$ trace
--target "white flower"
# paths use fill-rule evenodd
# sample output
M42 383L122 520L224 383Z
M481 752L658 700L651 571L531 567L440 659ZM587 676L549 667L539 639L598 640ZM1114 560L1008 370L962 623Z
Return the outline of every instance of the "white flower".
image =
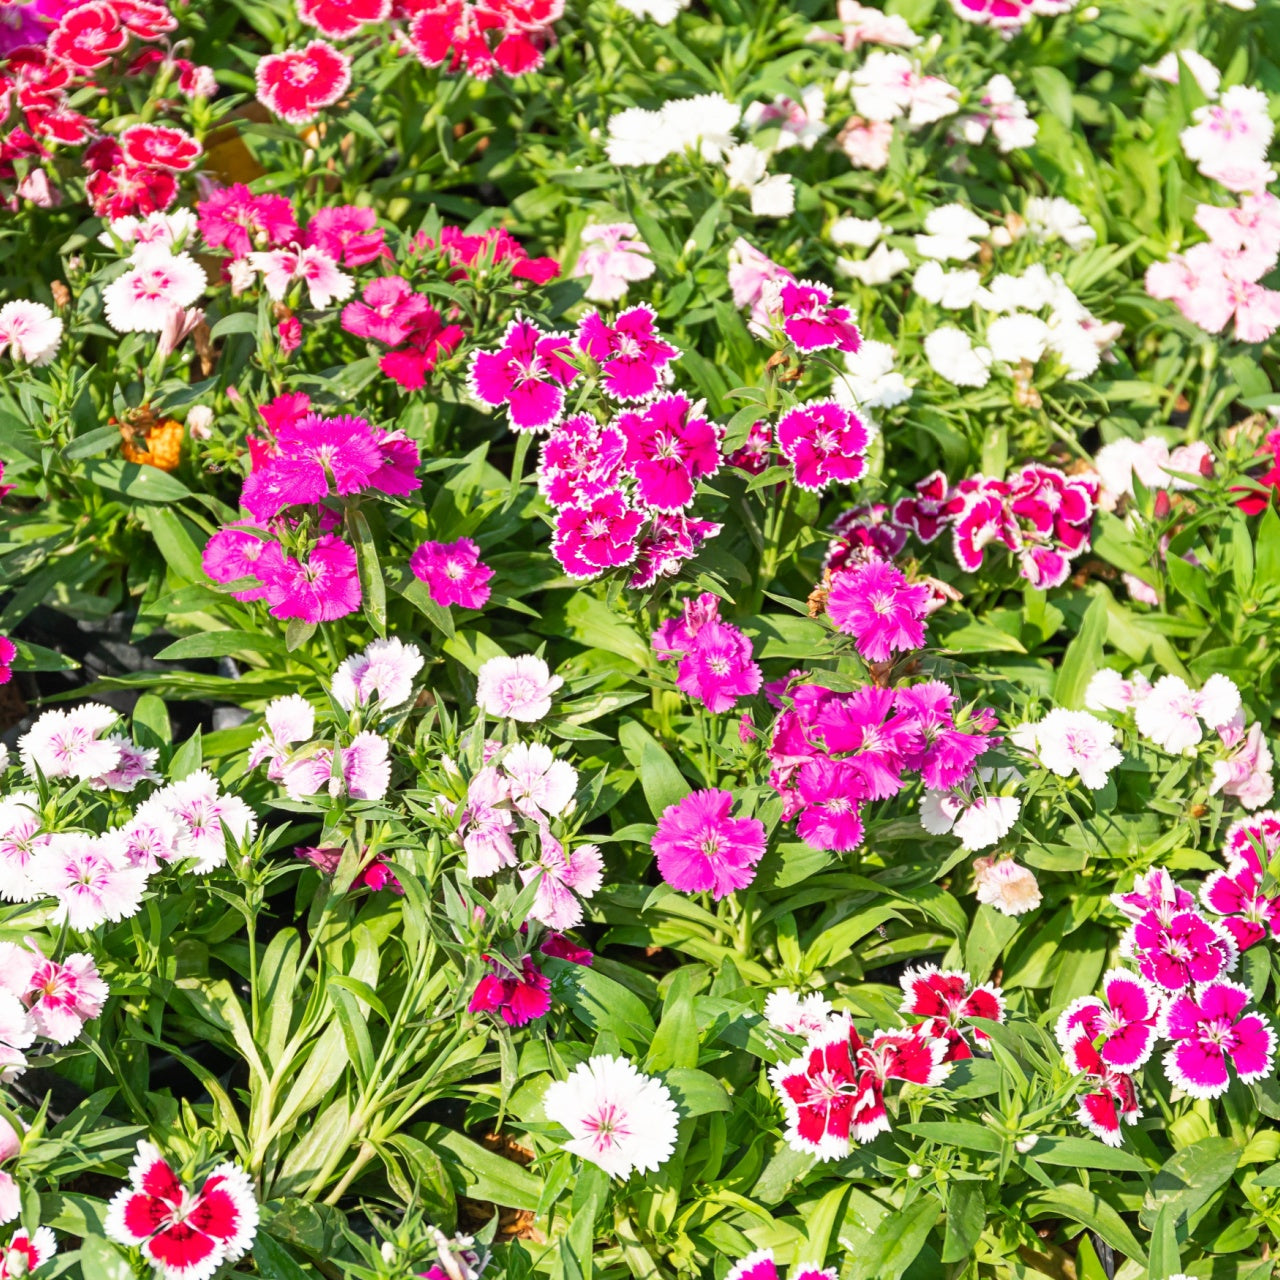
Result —
M58 317L43 303L25 300L13 300L0 307L0 356L7 351L12 359L18 359L35 367L45 366L52 361L60 345L64 327L62 319Z
M1269 98L1264 90L1250 86L1235 85L1225 91L1217 104L1198 108L1192 114L1193 125L1183 130L1179 136L1186 157L1199 163L1201 171L1211 177L1226 168L1252 169L1263 166L1275 129L1269 115Z
M178 209L168 213L154 211L142 219L129 215L112 220L98 238L100 244L113 250L119 245L134 246L130 259L136 263L139 259L139 250L148 245L160 245L172 251L176 246L186 243L198 227L195 213L188 209Z
M779 136L773 150L784 150L799 145L806 151L812 150L817 141L828 131L824 122L826 105L824 90L820 84L813 84L804 89L798 101L786 95L777 95L771 103L755 102L749 105L743 116L743 124L750 128L777 128Z
M564 684L563 678L551 673L545 661L536 655L522 655L513 658L502 656L491 659L482 666L478 674L476 705L487 714L532 723L544 718L550 711L552 694Z
M1122 762L1124 755L1113 745L1115 732L1113 727L1088 712L1054 708L1036 725L1036 739L1040 763L1058 776L1068 777L1077 772L1084 786L1097 790L1106 785L1110 771Z
M720 162L724 154L734 143L733 131L741 120L741 109L716 92L667 102L660 113L667 133L668 153L697 148L704 160L714 163Z
M1059 296L1059 292L1042 265L1034 263L1018 276L1002 273L994 277L985 288L978 290L976 301L986 310L998 313L1025 311L1035 312L1053 304Z
M1021 915L1039 906L1043 898L1034 873L1011 859L996 861L984 856L974 861L976 895L979 902L992 906L1002 913L1011 916Z
M1157 746L1175 754L1184 752L1199 743L1203 736L1201 720L1212 729L1228 723L1242 707L1239 691L1230 679L1219 673L1209 678L1199 693L1194 692L1181 678L1173 675L1162 676L1136 708L1135 722L1139 733Z
M164 244L150 244L136 249L133 258L134 266L106 287L103 298L107 322L118 332L162 332L174 308L187 308L204 293L208 281L203 268L186 252L174 254Z
M763 1011L766 1021L775 1028L787 1034L810 1036L823 1032L833 1011L830 1002L817 992L802 997L797 992L787 989L777 989L767 997Z
M910 257L900 249L890 247L884 242L880 242L866 259L858 261L843 257L837 259L837 269L841 275L859 280L866 285L883 284L910 266Z
M989 380L992 354L986 347L975 348L969 335L952 326L943 326L927 335L924 341L925 355L934 371L955 385L961 386L984 387Z
M1085 706L1091 710L1124 711L1136 706L1151 691L1151 685L1140 672L1134 672L1128 680L1124 679L1118 671L1110 668L1102 668L1092 677L1085 693Z
M1001 316L988 326L986 338L994 359L1003 363L1016 364L1024 360L1034 363L1044 352L1049 334L1048 326L1039 318L1027 313L1015 313L1008 316Z
M846 375L837 377L833 384L833 394L838 402L850 408L890 408L911 398L912 391L902 374L894 370L895 350L889 344L865 338L856 352L845 354Z
M914 129L937 121L955 113L958 109L958 91L943 78L932 76L917 76L911 84L908 123Z
M658 164L670 154L666 124L662 113L638 108L629 108L610 117L608 124L608 137L606 153L611 163L620 166L637 166Z
M1061 197L1031 197L1026 201L1024 216L1032 235L1040 242L1047 242L1059 238L1063 240L1072 248L1080 248L1096 240L1096 232L1088 223L1080 209L1068 200Z
M940 836L950 833L955 825L955 821L964 807L964 799L952 791L926 789L919 803L919 810L921 825L929 834Z
M65 923L78 932L87 932L106 922L116 922L137 914L149 875L144 867L124 865L114 855L111 843L101 837L79 832L66 832L53 835L48 847L31 869L32 885L44 895L57 899L58 905L50 918L52 925Z
M569 762L556 759L550 747L540 743L517 743L509 749L502 761L502 769L507 778L509 799L519 811L537 821L543 814L557 816L565 812L573 800L577 789L578 773Z
M1216 97L1221 81L1220 72L1208 59L1193 49L1168 51L1154 66L1144 66L1139 69L1150 78L1175 85L1179 82L1183 66L1189 72L1207 98Z
M679 1115L665 1084L639 1072L629 1060L604 1054L579 1065L566 1080L550 1083L543 1098L543 1108L548 1119L563 1126L572 1135L564 1148L601 1168L611 1176L625 1179L634 1171L655 1172L674 1152Z
M791 176L786 174L776 174L769 176L751 188L751 210L754 215L764 217L787 217L795 210L795 190Z
M945 270L938 261L928 261L917 269L912 284L914 292L924 300L950 310L964 309L972 306L980 293L980 274L972 269Z
M342 708L349 711L368 702L376 693L381 710L390 710L403 704L410 697L414 678L424 665L422 652L414 644L406 644L393 637L371 641L362 654L350 656L342 662L334 673L331 684L332 695Z
M749 190L766 177L768 153L751 143L741 143L728 148L725 157L725 172L731 188Z
M18 750L28 777L35 778L37 769L47 778L75 778L86 781L110 772L119 763L120 749L118 744L100 736L117 721L118 713L103 704L89 703L69 711L51 710L43 712L30 729L18 742Z
M904 113L911 103L911 89L916 73L911 60L900 54L877 50L868 55L862 66L852 75L852 95L857 113L869 121L892 121Z
M835 245L852 245L864 248L870 248L883 237L887 229L877 218L865 219L845 216L833 223L829 231L829 237Z
M957 202L933 209L926 217L924 225L926 234L915 235L916 249L922 256L935 259L964 261L973 257L979 250L978 240L990 235L990 228L985 221Z
M252 840L257 828L256 815L240 797L222 794L218 780L207 770L202 769L157 791L135 810L135 819L145 821L158 820L161 815L169 815L179 826L178 850L182 857L195 859L194 872L204 874L226 863L226 834L237 842Z
M649 18L660 25L667 25L673 21L680 11L688 7L690 0L615 0L620 7L639 18Z
M959 838L964 849L974 851L988 847L998 842L1013 827L1019 816L1022 805L1017 798L1001 796L979 796L974 799L957 818L952 832Z

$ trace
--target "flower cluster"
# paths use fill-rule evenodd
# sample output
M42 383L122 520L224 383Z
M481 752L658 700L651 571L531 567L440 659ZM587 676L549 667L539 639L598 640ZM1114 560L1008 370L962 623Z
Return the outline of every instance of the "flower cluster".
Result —
M761 668L754 662L751 641L738 629L720 618L718 597L705 592L695 600L686 600L681 617L666 622L653 633L651 640L656 655L663 660L678 660L676 687L715 714L731 710L739 698L752 696L759 691L762 680Z

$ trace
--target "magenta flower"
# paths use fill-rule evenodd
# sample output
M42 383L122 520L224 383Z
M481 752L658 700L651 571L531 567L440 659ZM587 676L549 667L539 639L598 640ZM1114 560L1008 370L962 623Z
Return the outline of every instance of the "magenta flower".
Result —
M652 586L660 577L675 576L685 562L694 558L703 543L720 532L722 526L713 522L696 520L682 514L676 515L658 513L653 515L641 539L632 577L628 581L629 587L639 590Z
M884 662L894 654L918 649L924 645L930 594L928 586L910 584L900 570L887 562L873 561L844 570L835 575L827 600L827 612L833 624L842 632L853 636L859 654L869 662Z
M714 714L730 710L740 697L754 695L760 689L762 674L753 659L752 643L740 630L720 620L718 599L710 593L704 593L694 601L686 601L682 619L669 621L652 634L652 644L662 661L679 657L676 684L679 689L700 701Z
M1159 921L1166 924L1178 913L1194 908L1196 900L1193 894L1177 886L1168 871L1160 867L1153 867L1147 873L1136 876L1134 887L1128 894L1111 894L1111 902L1128 920L1137 921L1153 911Z
M545 1016L551 1008L550 981L537 967L529 956L522 957L518 973L506 963L484 956L492 971L480 979L468 1005L469 1012L492 1012L500 1015L509 1026L519 1027Z
M799 352L806 353L834 347L848 353L855 353L861 345L861 337L848 308L832 306L832 292L828 286L808 281L787 281L780 286L778 311L784 333Z
M1163 1006L1163 998L1144 980L1123 970L1113 969L1106 974L1102 983L1102 996L1085 996L1072 1001L1060 1016L1056 1026L1056 1038L1065 1051L1083 1031L1098 1049L1101 1059L1110 1070L1128 1074L1144 1065L1154 1049L1158 1035L1157 1025Z
M1000 740L987 732L996 722L989 710L969 721L977 732L957 726L952 711L956 698L946 685L936 680L896 689L894 708L907 720L919 738L918 748L908 752L904 761L907 769L919 772L927 788L946 791L968 780L977 757Z
M578 348L600 366L601 385L608 394L621 401L640 401L652 396L663 383L663 372L678 354L677 348L657 337L655 312L645 303L622 311L611 326L596 312L589 313L579 323L577 338Z
M694 405L680 392L659 397L642 409L620 413L615 424L628 441L624 462L635 478L640 502L655 510L670 513L679 512L693 501L696 482L717 473L720 463L720 429L700 413L701 405Z
M341 327L355 336L395 346L405 341L423 316L434 309L426 295L417 293L405 278L398 276L381 276L370 279L362 288L362 301L347 303L341 314Z
M0 685L9 683L12 675L12 664L16 657L17 653L16 647L8 637L0 636Z
M429 594L435 604L446 607L456 604L469 609L481 609L490 597L489 582L495 571L479 560L479 548L471 539L461 538L452 543L425 542L414 551L409 562L412 573L427 585Z
M360 607L362 596L354 551L349 545L333 535L326 534L319 537L304 564L287 555L280 566L266 582L266 597L272 616L281 619L299 619L311 623L334 620L346 616Z
M1148 912L1134 923L1121 940L1120 953L1135 960L1142 976L1164 991L1179 992L1190 986L1213 981L1236 967L1237 949L1229 933L1212 924L1195 910L1179 911L1166 921L1157 911Z
M572 417L558 424L542 444L537 471L539 490L553 507L563 507L589 501L618 486L618 477L627 441L615 426L602 426L587 414Z
M946 1043L945 1061L959 1061L973 1056L967 1037L970 1033L980 1045L989 1039L983 1030L968 1025L972 1018L982 1018L999 1023L1005 1020L1004 996L998 987L984 984L971 985L967 972L943 971L931 964L906 969L899 981L905 995L898 1011L926 1019L919 1027L920 1034Z
M590 579L610 569L629 564L638 556L637 538L644 521L643 514L630 506L621 491L612 490L593 498L584 504L567 506L558 513L551 548L565 572L573 578Z
M345 205L319 209L308 224L303 242L306 246L319 248L335 261L350 268L363 266L388 253L384 246L384 234L376 225L376 213L373 208Z
M865 776L854 761L834 761L823 755L803 763L797 775L797 791L803 807L797 822L797 834L813 848L843 852L858 848L862 843L864 831L861 815L861 801L869 797Z
M935 540L942 530L946 521L946 505L951 490L944 473L938 469L915 484L915 496L901 499L893 506L892 517L895 524L911 529L922 542L928 544Z
M1244 1013L1250 999L1248 988L1234 982L1216 981L1198 990L1196 999L1185 993L1172 998L1161 1022L1161 1034L1175 1043L1163 1056L1164 1071L1171 1083L1193 1098L1214 1098L1222 1095L1230 1084L1231 1067L1243 1084L1258 1080L1271 1074L1276 1038L1267 1021L1257 1012Z
M224 248L234 258L245 258L251 251L288 245L298 240L300 234L291 203L285 197L277 195L255 195L244 185L239 183L212 192L205 200L196 203L199 230L207 245L213 248Z
M1228 865L1226 870L1212 872L1201 885L1200 898L1205 907L1224 918L1222 925L1231 935L1239 951L1244 951L1267 937L1280 938L1280 895L1263 893L1262 886L1270 859L1272 841L1263 837L1260 832L1275 826L1275 814L1261 814L1234 824L1227 835ZM1250 831L1258 833L1257 845L1243 837ZM1267 852L1266 863L1259 854L1259 848Z
M1117 1147L1121 1144L1122 1124L1136 1125L1142 1114L1135 1085L1130 1076L1114 1070L1105 1063L1086 1029L1081 1029L1063 1053L1071 1071L1086 1075L1086 1092L1081 1097L1076 1116L1082 1125L1109 1146Z
M866 469L865 454L871 439L869 429L853 410L845 408L833 399L809 402L791 409L778 421L777 438L779 450L793 465L796 485L814 492L820 492L833 482L851 483L862 477Z
M518 317L509 326L499 349L493 352L478 351L473 355L468 374L470 389L481 403L495 407L506 404L511 429L521 432L546 430L559 421L564 411L565 390L578 376L578 371L563 355L570 350L571 337L561 334L547 334L531 321Z
M721 790L696 790L663 811L651 843L663 879L674 888L687 893L711 891L716 901L750 884L755 879L755 867L765 853L768 838L763 823L754 817L734 818L730 816L734 801L732 793Z

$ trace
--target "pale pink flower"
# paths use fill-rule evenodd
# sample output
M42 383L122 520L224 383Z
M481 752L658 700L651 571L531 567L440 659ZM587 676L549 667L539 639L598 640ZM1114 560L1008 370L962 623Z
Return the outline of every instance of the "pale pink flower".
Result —
M887 121L867 120L855 115L843 127L837 137L837 142L853 167L878 172L887 167L894 133L893 125Z
M102 838L114 858L122 864L142 867L149 875L155 873L161 865L176 862L181 858L180 845L182 830L175 817L154 807L148 816L134 816L125 826L105 831Z
M590 226L581 233L582 247L572 274L576 277L589 277L584 297L593 302L616 302L624 296L630 283L641 281L652 276L656 268L649 255L650 251L634 224L624 222Z
M414 679L424 664L424 658L417 646L392 637L372 641L361 654L349 657L342 662L334 673L331 684L331 693L341 707L349 711L366 704L376 695L380 709L386 711L402 705L410 698Z
M1192 114L1193 124L1181 132L1180 138L1185 154L1199 165L1201 172L1210 175L1243 171L1263 165L1275 129L1269 115L1269 98L1264 90L1245 85L1237 85L1225 90L1218 103L1197 108Z
M28 1062L22 1050L31 1046L36 1039L37 1031L34 1020L27 1009L16 996L7 991L0 991L0 1082L10 1083L25 1071ZM0 1220L8 1220L2 1215L9 1207L9 1199L6 1194L0 1201ZM5 1192L7 1188L0 1188L0 1193Z
M1227 725L1242 707L1238 689L1226 676L1215 674L1209 678L1199 692L1193 691L1179 676L1164 675L1137 707L1135 721L1139 733L1159 747L1174 753L1181 753L1197 745L1203 737L1201 721L1210 728Z
M119 754L118 760L113 769L89 781L90 787L95 790L131 791L141 782L159 783L163 778L154 768L159 756L158 749L140 747L121 735L113 734L106 741L117 746Z
M1057 775L1065 778L1077 773L1085 786L1096 791L1105 786L1111 770L1122 762L1124 756L1114 745L1115 731L1111 725L1087 712L1054 708L1034 727L1039 763Z
M322 249L312 246L302 248L296 246L249 253L247 260L252 269L261 273L269 297L276 301L284 301L294 280L304 280L311 306L321 310L327 308L335 301L345 300L354 292L355 279L339 269L333 258Z
M134 817L144 819L152 817L157 811L167 813L177 820L180 830L179 849L183 857L195 859L194 871L202 875L226 863L226 836L237 842L252 840L257 830L257 818L247 804L238 797L221 794L218 780L207 770L202 769L158 791L138 808Z
M526 885L540 875L534 902L529 912L530 917L557 931L562 931L575 927L583 921L583 911L580 898L590 898L603 884L603 860L598 847L593 844L583 844L566 853L562 843L552 836L548 828L542 827L540 833L541 854L539 863L520 869L521 879Z
M501 766L508 779L510 799L515 808L527 817L537 820L543 815L558 816L568 808L576 793L578 778L577 770L568 762L556 759L550 747L540 743L517 743L506 753Z
M533 655L521 655L515 658L505 657L492 658L482 666L478 674L476 704L485 714L531 723L541 720L550 712L552 695L564 684L563 677L552 675L544 659Z
M99 736L118 720L118 713L103 704L88 703L68 711L56 709L43 712L28 732L19 739L18 750L28 777L35 778L38 770L45 778L74 778L85 780L99 777L116 768L120 759L120 749L117 742Z
M1213 762L1209 794L1216 794L1220 791L1238 798L1246 809L1257 809L1269 802L1274 792L1272 776L1273 758L1259 722L1255 722L1243 736L1243 709L1225 726L1218 726L1226 746L1236 748L1226 759Z
M843 26L841 40L847 52L854 52L864 43L910 48L922 43L922 37L915 33L905 19L898 15L891 15L880 9L863 5L856 0L837 0L837 15Z
M64 327L62 319L58 317L44 304L32 301L16 300L0 305L0 357L7 351L11 358L38 367L46 365L52 361L60 345Z
M991 905L1005 915L1019 916L1039 906L1043 897L1033 872L1010 859L996 860L984 856L974 861L976 895L980 903Z
M172 307L184 309L192 305L206 290L207 278L202 267L186 252L173 254L164 245L149 245L135 251L133 267L108 285L102 293L106 318L113 329L121 333L138 331L160 333L170 318Z
M268 777L275 781L281 781L282 772L295 745L309 741L314 737L315 714L311 705L301 694L292 694L275 699L267 705L264 714L266 728L250 747L247 761L249 768L256 768L264 761L268 762Z
M38 1033L60 1045L70 1044L80 1033L85 1022L99 1017L110 989L100 976L93 958L85 953L70 954L62 963L46 959L32 939L28 938L26 948L8 942L0 943L0 985L23 1001L30 1013Z
M1102 668L1092 677L1085 693L1085 706L1092 711L1108 710L1115 711L1129 710L1142 701L1151 690L1151 684L1141 672L1134 671L1128 679L1123 678L1118 671L1110 668Z
M349 796L359 800L380 800L386 793L390 778L389 746L386 739L371 731L363 731L354 736L351 746L341 749L341 768Z
M475 774L468 785L466 805L463 811L461 831L463 847L467 855L467 875L472 878L491 876L502 868L515 865L517 858L512 836L518 825L509 806L511 785L497 767L485 766Z
M0 801L0 898L12 902L31 901L40 895L29 878L33 859L37 859L49 841L49 835L43 831L39 797L35 791L15 791Z
M138 913L147 881L147 874L144 868L118 864L101 838L78 832L56 833L32 873L33 884L46 896L57 898L58 904L49 920L56 925L66 924L78 932L87 932L107 922L118 922Z

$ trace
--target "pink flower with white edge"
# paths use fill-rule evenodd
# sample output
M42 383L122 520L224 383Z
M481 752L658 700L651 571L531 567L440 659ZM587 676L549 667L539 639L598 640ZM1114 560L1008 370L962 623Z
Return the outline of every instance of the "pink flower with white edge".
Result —
M636 493L641 503L655 510L673 515L693 503L696 484L719 471L721 429L702 414L703 402L693 403L681 392L661 396L641 408L622 412L614 423L627 441L624 465L636 479Z
M792 990L778 990L771 993L766 999L763 1012L766 1020L771 1026L787 1034L809 1037L822 1034L827 1027L833 1012L830 1002L817 992L802 996Z
M148 875L143 868L117 864L102 838L76 832L54 834L40 861L32 870L32 883L44 896L56 898L57 904L50 919L53 924L65 924L78 932L88 932L107 922L117 923L138 913Z
M973 1018L980 1018L999 1023L1005 1022L1005 1001L1000 987L986 984L971 985L969 975L959 971L942 971L931 963L906 969L899 981L905 995L898 1011L925 1019L921 1025L922 1035L946 1042L945 1062L960 1061L974 1056L967 1037L971 1035L980 1047L990 1039L980 1028L970 1025Z
M1142 1115L1136 1088L1130 1076L1113 1070L1103 1061L1087 1030L1082 1028L1063 1053L1070 1071L1085 1074L1085 1092L1078 1105L1077 1118L1084 1127L1109 1146L1118 1147L1122 1144L1122 1124L1135 1125Z
M1042 894L1034 873L1011 858L996 860L989 857L983 857L974 860L975 887L976 897L980 903L992 906L1004 915L1019 916L1037 908L1042 900Z
M15 1232L6 1244L0 1247L0 1280L13 1280L34 1275L37 1270L52 1259L58 1249L53 1231L48 1226L38 1226L32 1234L23 1229Z
M373 640L360 654L347 657L335 671L329 689L341 708L349 711L368 704L376 696L380 710L387 711L403 705L410 698L414 679L423 667L424 658L417 646L405 643L395 637Z
M1176 993L1192 986L1214 981L1235 968L1239 952L1233 938L1226 930L1212 923L1194 909L1175 911L1169 918L1152 909L1135 921L1122 937L1119 946L1120 954L1134 961L1142 977L1162 991Z
M356 34L365 26L383 22L391 15L391 0L298 0L298 19L318 29L324 37L336 40L346 39Z
M483 664L478 673L476 705L482 712L500 719L507 718L526 723L534 723L544 718L551 710L552 695L564 685L563 678L550 672L546 662L540 656L525 654L513 658L504 656L492 658Z
M656 313L645 303L623 310L611 325L596 312L590 312L578 323L577 347L600 366L600 384L610 396L621 401L640 401L649 398L663 385L665 368L679 355L677 348L658 337Z
M861 344L861 336L849 309L833 305L831 288L813 281L783 282L779 291L775 314L786 336L799 353L807 353L836 347L847 353L856 353Z
M615 223L586 227L581 234L582 247L572 273L574 277L589 277L585 295L588 301L605 303L619 301L625 294L630 283L641 281L652 276L656 268L647 245L639 236L636 226L630 223Z
M346 93L351 83L351 59L323 40L312 40L302 48L268 55L259 59L255 73L258 100L275 115L290 124L299 125L309 123L325 108L333 105Z
M1137 921L1153 911L1160 922L1167 924L1176 913L1194 908L1196 900L1195 895L1179 887L1166 869L1154 866L1147 872L1137 876L1132 890L1127 893L1112 893L1111 903L1130 921Z
M1276 814L1263 814L1235 823L1228 831L1225 848L1227 859L1227 870L1212 872L1201 885L1200 900L1210 910L1224 918L1222 923L1241 952L1268 937L1280 937L1280 895L1265 893L1263 887L1276 843Z
M823 399L796 406L781 417L776 428L779 451L793 465L795 482L800 488L819 493L832 483L851 483L861 478L866 472L866 454L872 435L865 422L851 409L844 407L834 399Z
M1054 708L1035 727L1038 758L1041 765L1060 777L1069 777L1076 773L1083 784L1094 791L1106 786L1111 770L1123 762L1123 755L1114 745L1115 731L1112 726L1087 712Z
M618 489L600 494L581 504L566 506L558 513L551 545L555 557L569 576L584 580L596 577L610 569L626 566L636 560L639 551L638 539L645 522L645 514L629 504L625 495Z
M179 850L183 857L194 859L194 872L202 875L226 863L226 837L239 844L252 840L257 830L257 819L252 809L239 797L222 794L218 780L207 769L202 769L157 791L135 811L135 817L141 819L165 812L176 820L180 829Z
M16 299L0 306L0 355L8 353L11 359L19 360L34 367L42 367L50 363L56 354L62 339L64 324L44 303Z
M1234 982L1215 981L1197 989L1196 995L1179 994L1170 1001L1161 1019L1160 1034L1174 1043L1161 1059L1168 1080L1191 1098L1216 1098L1226 1092L1233 1073L1245 1084L1267 1077L1272 1072L1276 1043L1275 1033L1263 1016L1256 1012L1245 1012L1251 998L1247 988Z
M583 921L582 899L591 898L603 884L603 857L595 844L582 844L569 851L543 826L540 830L540 858L536 864L520 868L519 875L526 886L536 878L538 883L534 901L529 911L530 918L538 921L553 930L562 931L575 927Z
M600 1054L579 1065L566 1080L550 1083L542 1099L545 1117L569 1131L570 1138L564 1149L601 1168L610 1176L625 1180L635 1171L654 1172L669 1159L675 1149L679 1114L667 1087L658 1079L642 1074L626 1059Z
M1209 677L1200 691L1193 691L1179 676L1164 675L1135 709L1135 723L1140 735L1167 751L1181 753L1194 747L1203 737L1202 722L1212 729L1228 724L1242 707L1239 690L1228 677L1216 674Z
M546 431L562 418L566 390L579 375L579 370L564 357L570 351L572 339L568 334L548 334L535 323L518 316L508 327L500 347L493 352L477 351L472 357L467 376L470 389L479 403L493 407L506 406L510 426L517 432Z
M1162 995L1138 976L1121 969L1112 969L1103 977L1100 996L1085 996L1072 1001L1059 1017L1055 1030L1057 1040L1065 1052L1083 1030L1097 1049L1102 1060L1112 1071L1131 1074L1145 1064L1154 1050L1158 1036L1157 1026L1164 1004Z
M626 439L616 426L603 426L589 415L583 414L569 418L555 426L541 446L537 471L539 490L552 506L558 508L584 503L618 488L620 469L627 445Z
M254 1242L260 1215L251 1180L239 1166L228 1161L218 1165L195 1192L183 1184L154 1144L141 1140L130 1170L130 1185L117 1192L110 1202L103 1224L106 1237L129 1247L138 1248L160 1273L160 1280L209 1280L224 1263L231 1263L246 1255Z
M100 736L119 719L118 713L103 704L88 703L68 711L57 709L42 712L29 731L18 740L18 751L28 777L35 778L38 770L45 778L74 778L88 780L107 773L119 764L120 752L118 744Z
M780 1280L780 1275L771 1249L762 1249L752 1252L732 1267L725 1280ZM821 1268L818 1262L799 1262L790 1269L788 1280L838 1280L836 1268Z
M694 558L705 541L719 533L723 526L717 523L693 519L683 514L653 514L640 539L632 576L628 580L628 585L634 590L645 590L662 577L671 577L680 572L683 564Z
M164 245L150 245L135 250L132 268L107 285L102 294L107 322L118 332L161 332L170 320L173 308L186 309L206 291L207 278L203 269L187 252L174 254Z
M550 747L544 744L520 742L511 747L503 758L501 767L508 780L511 803L523 815L534 820L542 820L546 816L559 816L568 809L576 793L578 781L578 771L566 761L556 759Z

